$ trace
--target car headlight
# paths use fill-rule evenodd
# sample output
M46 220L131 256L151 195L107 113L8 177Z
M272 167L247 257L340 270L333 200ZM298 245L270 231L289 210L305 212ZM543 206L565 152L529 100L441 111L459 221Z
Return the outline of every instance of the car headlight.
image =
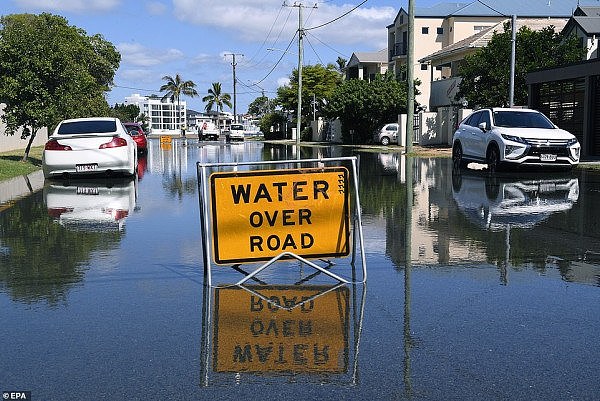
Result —
M572 146L578 143L578 140L575 138L571 138L573 139L569 139L567 143L567 146Z
M511 135L503 134L501 134L501 135L503 139L515 142L526 144L528 143L526 140L520 137Z

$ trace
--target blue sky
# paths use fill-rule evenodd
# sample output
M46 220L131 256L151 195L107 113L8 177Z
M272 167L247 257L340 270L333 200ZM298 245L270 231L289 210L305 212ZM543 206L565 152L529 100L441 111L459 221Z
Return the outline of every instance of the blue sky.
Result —
M115 86L106 98L111 105L123 102L125 97L135 93L146 95L159 92L163 76L179 73L183 79L195 81L200 97L192 99L186 98L189 108L201 111L204 107L201 97L205 95L212 82L221 82L224 91L233 94L232 57L224 54L236 52L237 100L237 113L247 111L247 105L264 91L267 96L274 97L277 87L285 83L292 70L297 67L297 41L293 38L298 26L298 7L282 7L285 0L31 0L2 0L1 14L50 12L65 17L70 24L82 28L90 35L99 33L116 46L123 58L114 80ZM400 7L407 8L407 1L369 0L347 16L321 28L310 31L305 40L304 64L334 63L338 56L349 59L353 52L381 50L387 46L387 25L391 24ZM363 0L302 0L305 28L317 26L333 20L360 4ZM418 7L433 5L437 0L416 0ZM289 53L269 49L285 49L292 42ZM294 5L294 0L286 0L287 4Z

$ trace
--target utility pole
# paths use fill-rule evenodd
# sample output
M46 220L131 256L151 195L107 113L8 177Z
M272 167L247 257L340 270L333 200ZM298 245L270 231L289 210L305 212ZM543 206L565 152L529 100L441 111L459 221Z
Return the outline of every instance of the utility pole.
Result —
M236 61L236 55L239 55L243 57L243 54L237 53L226 53L225 56L230 55L231 55L233 59L231 64L233 69L233 100L234 100L233 104L234 122L237 122L236 99L236 71L235 69L237 64Z
M298 99L296 133L296 142L298 158L300 158L300 139L301 127L302 105L302 78L303 56L303 37L304 35L302 9L306 6L299 2L295 2L291 7L297 7L299 12L298 35ZM316 3L312 8L317 8Z
M407 71L407 114L405 148L405 153L409 153L412 152L412 148L414 124L414 101L415 97L414 84L414 0L408 0L408 12L407 57L406 65Z
M515 71L516 49L516 15L512 15L512 19L511 23L512 27L511 48L510 76L509 101L509 107L513 108L514 104L514 89Z

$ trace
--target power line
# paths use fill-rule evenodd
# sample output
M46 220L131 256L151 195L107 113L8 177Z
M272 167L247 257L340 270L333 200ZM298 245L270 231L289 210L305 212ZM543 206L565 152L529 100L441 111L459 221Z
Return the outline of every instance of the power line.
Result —
M344 17L354 11L361 6L367 2L369 0L365 0L359 4L345 13L323 24L313 27L309 28L305 28L304 31L306 31L320 28L327 25L332 23Z
M309 45L315 54L317 58L324 67L325 65L325 63L323 62L318 54L312 44L308 39L308 37L307 36L307 41L309 44Z
M340 52L319 39L319 38L310 32L307 32L307 34L311 35L311 36L323 45L340 55L345 57L349 57L347 55Z
M285 50L282 54L278 61L276 63L271 69L263 78L256 82L256 84L259 84L265 80L272 73L279 64L291 46L298 32L296 32L289 43Z
M253 61L258 54L263 48L275 26L284 8L280 7L279 11L270 28L267 34L267 35L261 45L255 53L247 62L248 64ZM291 9L290 12L291 14ZM288 17L289 19L289 14Z
M277 36L273 41L273 47L277 43L287 24L289 20L293 10L290 8L289 12L284 23L281 26L281 28ZM258 66L267 57L268 53L265 53L261 59L255 64L250 66L246 66L246 68L252 68ZM282 8L283 10L283 5Z

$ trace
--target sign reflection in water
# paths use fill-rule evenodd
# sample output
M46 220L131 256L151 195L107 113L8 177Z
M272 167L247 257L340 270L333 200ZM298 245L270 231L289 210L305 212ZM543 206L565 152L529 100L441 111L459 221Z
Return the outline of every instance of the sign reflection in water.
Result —
M214 302L214 307L204 307L203 348L203 385L228 377L226 374L235 374L236 380L243 380L241 373L247 379L256 374L292 375L311 374L344 375L351 371L353 383L357 380L358 367L356 357L358 350L364 310L365 287L361 286L362 294L357 299L356 286L336 285L263 285L220 287L213 289L205 288L205 303ZM332 381L333 376L317 376L322 380ZM209 379L211 371L221 375ZM209 337L212 333L212 351Z

